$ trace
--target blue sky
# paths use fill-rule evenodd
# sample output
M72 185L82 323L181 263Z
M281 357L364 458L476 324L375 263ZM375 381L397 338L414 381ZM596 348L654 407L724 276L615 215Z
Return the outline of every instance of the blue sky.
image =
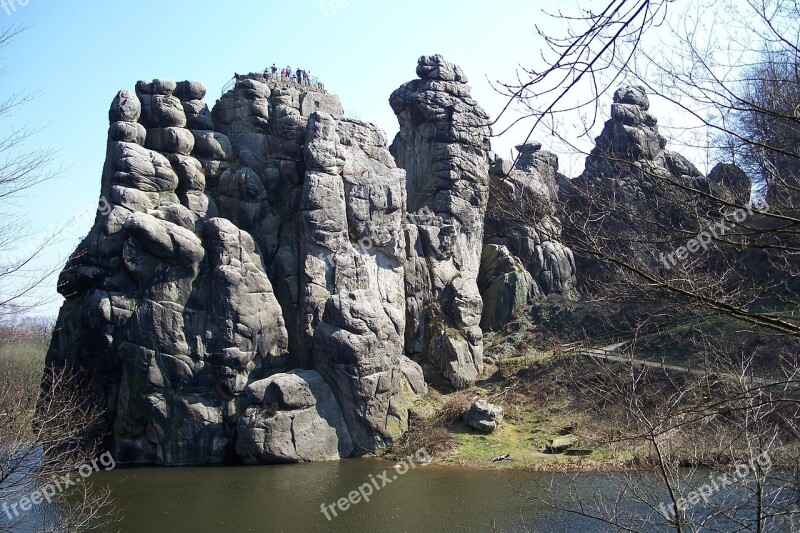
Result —
M0 9L0 25L24 24L32 27L1 53L8 72L0 88L0 97L19 91L40 91L38 99L0 127L29 124L42 130L27 147L59 149L59 165L64 168L57 179L43 185L18 204L36 230L54 227L83 214L68 227L59 246L47 256L50 261L67 256L89 229L98 196L106 142L108 106L119 89L133 89L137 80L160 77L177 80L190 79L202 81L208 86L207 102L211 107L234 72L260 71L274 62L310 69L332 92L340 96L348 115L380 125L392 139L398 126L388 103L389 94L402 83L415 78L416 61L419 55L437 53L462 66L470 78L474 97L494 117L506 101L494 91L488 80L513 80L517 66L537 60L542 43L534 29L536 23L545 24L548 30L564 31L541 13L542 7L557 9L560 5L518 0L489 2L465 0L301 0L297 1L195 0L80 1L30 0L23 6L16 0L16 11ZM505 156L528 133L524 125L492 143L497 153ZM45 292L53 301L44 311L53 315L61 303L52 280Z
M388 96L399 85L414 78L417 57L437 52L463 67L470 77L476 99L494 116L505 101L495 93L486 79L513 79L515 67L535 53L534 22L542 20L541 12L528 1L507 0L493 3L467 0L407 1L366 0L234 1L197 0L79 1L30 0L9 13L0 7L0 25L24 24L32 27L2 52L2 62L9 71L0 88L0 96L22 91L39 91L36 102L18 110L0 129L28 124L43 130L28 144L28 148L49 147L60 151L58 162L63 169L57 179L42 185L18 203L34 230L46 231L78 216L64 234L60 245L46 257L51 261L66 256L89 229L93 218L91 206L97 201L106 142L108 106L118 90L134 87L136 80L158 78L202 80L210 90L206 99L210 107L234 72L258 71L275 62L309 69L334 93L340 95L348 115L379 124L392 137L396 132L396 120L388 104ZM61 303L52 281L44 291L52 301L45 311L53 315ZM518 139L510 136L504 141L495 141L496 148L507 153Z

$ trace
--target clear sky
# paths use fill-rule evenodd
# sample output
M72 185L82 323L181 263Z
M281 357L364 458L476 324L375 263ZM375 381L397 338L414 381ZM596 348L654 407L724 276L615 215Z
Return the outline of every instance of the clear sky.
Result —
M513 80L517 66L537 59L542 43L533 30L536 23L553 26L553 21L542 14L541 9L559 9L558 1L545 3L527 0L501 0L493 2L469 0L300 0L296 1L214 0L28 0L26 5L6 3L9 9L0 8L0 25L23 24L32 26L3 52L2 62L8 70L0 96L21 91L40 91L37 101L18 111L10 123L43 128L29 146L59 149L59 164L64 167L58 178L39 187L19 204L36 230L54 227L83 213L68 229L56 253L64 258L90 229L99 191L108 124L107 110L118 89L133 89L137 80L157 78L202 80L208 87L207 103L212 106L226 82L237 72L259 71L275 62L311 70L330 91L339 95L349 116L376 123L393 138L398 126L387 101L392 90L415 77L416 59L423 54L441 53L448 60L461 65L469 76L475 98L494 117L505 102L487 80ZM493 142L496 153L506 156L527 132L524 126ZM53 301L45 311L53 315L60 304L53 280L47 290Z

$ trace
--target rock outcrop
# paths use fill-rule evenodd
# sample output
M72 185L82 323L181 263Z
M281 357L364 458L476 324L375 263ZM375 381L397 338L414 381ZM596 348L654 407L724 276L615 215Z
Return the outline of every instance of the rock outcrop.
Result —
M667 149L667 140L659 132L656 118L649 111L649 101L643 87L622 86L614 93L611 116L595 141L596 145L587 158L584 173L570 181L560 196L560 211L565 217L575 213L574 222L567 229L566 241L589 243L588 247L600 249L604 255L621 257L633 264L649 265L667 270L673 268L678 262L673 253L687 235L700 233L720 219L720 204L715 198L745 204L750 192L747 177L733 165L718 166L706 177L686 157ZM613 285L623 278L612 263L588 254L577 258L576 262L583 281L594 285L585 288L590 291L614 291ZM716 253L709 253L697 258L694 267L712 272L727 260Z
M92 229L69 260L59 279L59 290L67 300L62 309L48 355L48 365L82 370L98 405L107 406L106 426L99 429L108 436L118 461L167 464L209 463L228 460L247 385L289 364L287 332L278 303L253 239L229 220L217 217L214 201L206 195L204 166L227 166L231 154L197 153L195 138L206 134L205 130L186 130L187 118L175 82L157 81L137 84L137 93L119 92L110 109L111 124L101 192L110 208L98 214ZM179 93L188 98L202 98L205 89L193 83L194 92ZM222 135L219 142L229 144Z
M485 243L479 284L484 300L482 327L486 329L497 329L506 323L511 316L525 307L533 298L555 294L572 299L577 297L577 275L574 257L570 248L563 244L561 239L562 227L556 212L558 197L558 158L553 154L541 150L541 143L528 143L517 147L519 154L516 163L498 158L493 161L490 172L491 186L485 225Z
M98 428L121 463L196 464L240 460L251 463L326 460L363 453L393 441L407 428L409 405L427 389L419 366L405 357L405 173L397 168L383 133L371 124L345 119L339 99L317 89L251 75L241 77L211 111L203 102L205 90L201 83L158 80L137 83L136 92L120 91L111 106L108 151L100 191L110 208L97 215L93 228L70 259L58 282L65 301L48 355L48 366L82 371L93 403L108 406L105 424Z
M559 189L558 159L533 145L522 146L517 169L490 159L488 116L471 97L465 73L439 56L423 56L416 65L418 78L397 89L389 99L401 128L390 148L384 133L373 124L346 118L340 100L320 88L251 74L239 76L211 110L204 102L206 87L195 81L142 80L134 92L120 91L110 107L107 154L100 187L104 208L60 275L59 290L65 299L47 357L47 366L81 373L89 402L107 407L105 419L96 429L120 463L198 464L234 461L261 463L330 460L366 453L398 439L408 427L410 406L427 391L426 378L461 389L475 382L483 371L483 328L498 328L536 296L553 294L571 295L576 283L571 251L559 243L560 223L553 207ZM522 218L509 217L509 195L525 198L533 211Z
M642 86L626 86L618 89L614 94L610 120L606 122L603 131L595 140L595 147L587 158L585 170L581 176L572 181L573 186L589 181L597 182L610 181L618 192L624 196L627 203L639 203L653 195L660 178L698 178L702 176L696 167L682 156L666 150L667 140L658 132L657 119L649 112L649 100Z
M659 133L656 117L649 112L649 101L644 88L623 86L614 92L610 118L595 141L595 147L587 157L584 172L570 182L561 196L560 211L566 218L574 213L575 223L567 227L566 242L598 241L606 253L649 263L659 254L655 244L664 241L662 231L673 220L688 220L691 200L677 184L695 187L705 179L695 166L678 154L666 150L667 140ZM620 277L612 265L587 254L575 258L583 283L592 283L595 287L583 287L593 291L600 287L611 287ZM591 231L596 238L585 235Z
M405 84L391 94L390 103L400 123L400 131L390 147L399 167L405 169L410 222L406 225L408 265L405 271L407 324L405 331L406 350L412 357L421 359L428 373L441 373L458 389L474 382L483 370L483 339L480 324L483 305L477 283L482 252L484 220L489 194L489 117L471 97L466 76L460 68L435 55L420 58L417 68L418 79Z
M733 165L718 165L707 178L685 157L678 153L666 149L668 140L659 133L656 117L649 112L649 100L642 86L622 86L614 94L614 102L611 106L611 119L606 122L602 131L595 141L596 145L587 158L585 170L580 177L570 181L570 190L597 184L605 185L609 192L619 198L621 203L634 209L644 208L653 197L668 197L677 206L685 196L678 185L694 188L721 197L747 199L750 191L749 181L742 171ZM565 199L570 202L569 193Z

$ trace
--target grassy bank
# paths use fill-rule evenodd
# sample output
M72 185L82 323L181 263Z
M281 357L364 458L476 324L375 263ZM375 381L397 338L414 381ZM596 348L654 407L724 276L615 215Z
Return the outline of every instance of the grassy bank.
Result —
M500 332L488 334L485 339L486 377L465 391L433 391L415 406L410 431L385 454L396 460L425 447L438 464L463 467L557 471L592 471L619 470L656 464L658 460L652 438L641 432L649 420L657 420L665 428L672 424L667 411L694 419L685 426L656 437L664 441L670 461L687 466L715 466L741 461L753 451L746 443L728 439L728 435L761 431L780 418L792 415L776 407L765 414L763 427L744 420L740 415L755 412L743 404L771 391L768 387L741 395L735 367L726 366L731 353L721 351L711 373L700 370L714 354L710 348L698 355L696 339L717 338L740 352L753 354L751 370L758 386L769 380L782 381L781 375L774 371L777 354L792 354L795 348L782 339L765 342L756 330L725 320L704 320L676 324L673 328L636 339L633 364L591 358L586 351L604 347L622 339L604 336L581 351L564 351L562 342L570 342L575 337L541 330L541 321L521 320ZM491 435L478 432L465 425L461 418L468 405L479 397L504 408L504 420ZM800 452L797 436L790 432L776 436L782 443L774 459L791 463ZM572 443L561 453L549 453L552 442L566 439ZM704 411L721 398L727 398L725 405L705 416ZM632 386L636 405L629 404L625 388ZM785 391L794 396L800 393L795 387ZM668 399L680 396L680 400L668 406ZM492 461L507 454L509 460Z
M487 361L486 378L467 390L442 394L434 390L415 407L411 430L388 453L389 457L399 458L423 448L436 455L436 464L474 468L503 468L537 470L596 470L625 467L626 457L612 454L608 447L591 438L593 432L590 415L581 410L567 379L567 356L539 351L499 362ZM503 406L504 418L498 429L490 434L475 431L463 423L461 416L468 405L478 397ZM553 441L564 437L577 439L575 444L563 454L545 453ZM496 458L508 454L509 460L491 462Z
M37 338L24 336L11 340L0 340L0 383L11 380L18 384L24 384L26 388L32 391L38 391L44 366L45 357L47 349L47 343Z

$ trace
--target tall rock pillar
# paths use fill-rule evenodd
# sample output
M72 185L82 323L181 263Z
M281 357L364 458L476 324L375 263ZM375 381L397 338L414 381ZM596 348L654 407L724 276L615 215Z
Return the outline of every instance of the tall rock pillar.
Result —
M480 265L485 214L488 200L490 135L489 116L471 97L467 79L460 67L446 62L440 55L420 57L417 68L419 79L404 84L391 95L390 102L401 127L391 149L399 167L406 170L409 219L406 233L409 262L406 269L407 320L406 329L406 351L424 364L428 372L441 373L457 388L465 387L476 380L483 368L483 344L480 323L483 303L476 282Z

